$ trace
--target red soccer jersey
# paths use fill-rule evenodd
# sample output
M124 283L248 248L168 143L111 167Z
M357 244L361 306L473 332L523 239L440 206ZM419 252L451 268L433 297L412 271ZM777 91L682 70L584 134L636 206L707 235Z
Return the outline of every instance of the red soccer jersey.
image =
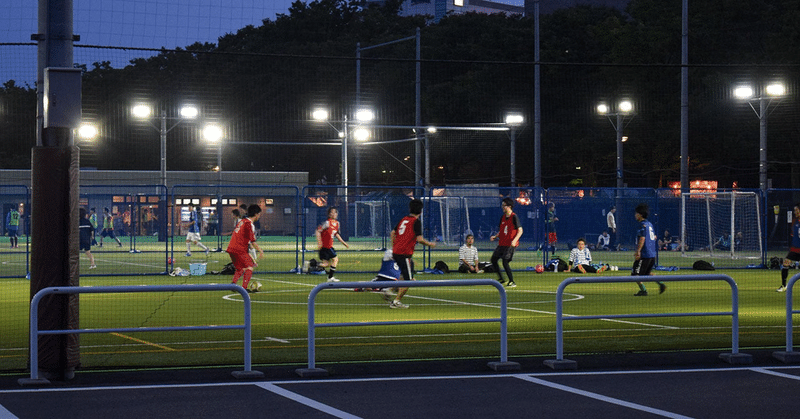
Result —
M340 226L338 221L333 218L329 219L321 226L319 228L321 239L321 248L332 248L333 246L334 238L339 231Z
M403 218L394 229L395 235L393 246L393 254L409 256L413 255L414 249L417 242L416 240L418 236L422 235L422 228L420 218L409 215Z
M499 224L498 243L499 246L512 246L512 242L517 233L517 231L521 226L520 222L516 214L512 212L510 216L507 217L503 215Z
M238 223L233 232L227 249L225 250L229 253L247 253L249 249L249 244L256 241L255 237L253 225L249 218L244 218Z

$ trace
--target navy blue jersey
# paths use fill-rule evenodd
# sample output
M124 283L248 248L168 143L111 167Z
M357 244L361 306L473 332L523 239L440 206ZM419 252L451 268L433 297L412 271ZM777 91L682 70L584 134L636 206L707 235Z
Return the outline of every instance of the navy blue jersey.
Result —
M640 237L644 237L645 239L644 245L641 251L640 258L655 258L657 255L657 239L654 228L650 222L646 219L641 221L640 227L637 233L637 243Z

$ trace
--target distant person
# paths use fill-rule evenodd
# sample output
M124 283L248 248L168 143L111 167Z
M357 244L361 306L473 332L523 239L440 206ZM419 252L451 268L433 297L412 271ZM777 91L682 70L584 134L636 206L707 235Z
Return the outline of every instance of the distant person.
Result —
M596 245L596 249L599 250L611 250L611 236L609 235L607 230L605 230L598 236L598 240Z
M332 206L327 211L327 220L317 228L316 233L317 241L319 245L318 255L321 262L319 266L328 267L328 282L338 282L334 275L335 275L339 259L333 245L335 237L345 248L349 248L349 244L344 241L339 233L340 229L340 224L338 220L338 210Z
M547 236L547 244L552 252L555 252L557 245L557 233L555 224L558 220L556 213L555 204L556 203L550 202L547 207L546 219L545 220Z
M415 245L418 243L431 247L435 247L436 243L425 240L422 234L422 224L419 218L425 205L419 199L415 199L409 202L409 214L399 221L391 233L393 259L397 264L404 280L408 281L414 280L413 275L412 257L414 252ZM408 288L399 288L394 300L390 303L389 307L393 309L407 309L408 305L402 303L401 300L408 290Z
M590 250L586 247L585 238L579 238L577 242L577 246L571 250L568 263L568 271L578 273L603 273L607 268L606 266L602 266L598 269L592 265L592 258Z
M120 239L115 236L114 229L114 218L110 211L109 207L105 207L103 215L103 229L101 235L99 246L102 247L103 245L103 240L105 237L109 237L114 240L118 243L119 247L123 247L122 246Z
M12 207L6 217L6 228L10 241L10 248L18 248L18 231L20 219L20 214L17 209Z
M263 252L257 244L252 223L260 217L261 209L259 206L254 204L249 206L245 217L237 225L233 231L226 251L229 255L234 266L235 270L232 280L232 284L237 284L239 278L242 278L242 287L250 292L248 288L257 259L263 256ZM255 259L250 256L249 251L251 246L255 248L257 252Z
M660 250L666 250L664 251L672 250L671 248L674 241L674 240L668 229L665 229L665 230L662 236L658 241Z
M519 241L523 233L523 230L519 219L515 213L513 213L514 200L510 198L504 198L502 202L501 207L503 212L500 221L498 234L490 237L490 241L498 240L498 244L491 258L491 263L498 275L498 280L502 285L505 281L497 261L502 259L504 268L508 279L507 287L512 288L517 287L513 279L513 274L510 265L516 249L519 245Z
M800 261L800 202L793 207L793 221L790 236L791 237L789 251L783 260L781 272L781 286L775 291L780 292L785 292L789 270L791 263Z
M636 219L640 224L637 234L637 241L632 271L631 276L648 276L652 274L652 270L655 265L655 260L657 256L657 237L654 229L652 225L647 219L649 215L649 207L644 203L637 205L635 212ZM641 290L634 296L648 296L646 288L642 282L636 282ZM667 289L664 283L656 281L659 286L659 293L662 293Z
M205 251L206 257L209 253L210 249L201 242L201 233L203 225L203 216L200 208L192 204L188 204L189 214L189 221L185 224L188 229L185 242L187 250L186 255L188 257L192 256L191 249L191 244L195 244Z
M91 252L91 244L93 236L93 227L89 221L87 212L84 208L80 208L79 211L80 216L79 223L79 249L85 253L89 260L90 264L89 269L95 269L96 267L94 256Z
M474 246L474 237L472 234L468 234L465 238L465 244L460 247L458 252L459 254L459 266L458 271L461 273L479 273L478 261L478 250Z
M207 234L213 236L218 234L218 228L219 220L216 211L212 210L209 213L207 224Z
M618 250L618 243L617 228L615 218L616 207L612 206L609 210L606 216L606 221L609 234L610 238L609 249L612 250Z
M97 219L96 208L92 207L90 210L89 221L92 226L93 230L92 233L92 237L91 244L94 246L99 244L96 240L96 234L99 224Z

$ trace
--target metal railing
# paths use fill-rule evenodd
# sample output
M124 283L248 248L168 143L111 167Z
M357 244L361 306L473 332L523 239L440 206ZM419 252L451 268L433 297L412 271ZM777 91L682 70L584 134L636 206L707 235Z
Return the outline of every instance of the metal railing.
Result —
M70 286L45 288L37 292L31 300L30 311L30 379L21 379L17 381L22 385L49 384L48 380L39 377L39 356L38 339L40 335L125 332L151 332L242 329L244 333L244 371L233 372L234 377L245 378L262 377L263 373L251 370L251 310L250 297L242 287L232 284L198 284L194 285L163 285L141 286L106 286L90 287ZM169 327L140 327L118 328L72 329L38 330L39 304L45 296L57 294L116 293L163 292L197 292L199 291L231 291L239 293L243 297L244 315L244 322L240 325L175 326Z
M330 282L322 283L314 287L308 296L308 369L297 369L296 373L302 377L326 376L328 371L315 366L315 332L317 327L336 327L359 326L431 324L456 323L475 323L500 322L500 362L490 362L488 366L496 371L519 370L519 364L514 362L508 362L507 355L507 296L502 284L490 279L478 279L474 280L398 281L348 282ZM336 289L359 289L421 287L448 287L476 286L492 286L497 289L500 299L499 303L500 317L496 318L451 319L431 320L387 321L361 322L315 323L315 305L316 297L321 291Z
M785 351L777 351L772 354L773 357L786 363L793 363L800 362L800 353L793 351L793 314L800 314L800 310L793 310L793 288L795 284L800 278L800 274L796 274L790 278L786 286L786 317L785 321L786 347Z
M665 275L654 277L633 276L623 277L570 277L561 282L557 290L556 297L556 360L546 360L544 364L554 369L577 369L577 362L563 359L563 320L579 320L625 318L666 317L709 316L732 316L732 352L721 354L721 358L733 364L747 364L753 361L749 354L739 354L739 333L738 286L730 276L719 274L707 274L702 275ZM731 311L717 312L656 313L645 313L606 315L564 316L563 309L563 294L566 287L571 284L578 283L617 283L640 282L651 282L654 281L662 281L666 282L681 281L725 281L731 286Z

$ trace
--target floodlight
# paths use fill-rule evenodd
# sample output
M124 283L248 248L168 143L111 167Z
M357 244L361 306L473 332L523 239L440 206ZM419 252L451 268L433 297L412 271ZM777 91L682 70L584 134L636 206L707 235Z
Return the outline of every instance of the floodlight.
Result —
M150 116L152 112L152 110L150 106L146 105L137 105L132 108L132 113L135 117L140 118L146 118Z
M753 95L753 90L751 87L747 86L742 86L734 89L734 96L740 99L747 99L752 97Z

